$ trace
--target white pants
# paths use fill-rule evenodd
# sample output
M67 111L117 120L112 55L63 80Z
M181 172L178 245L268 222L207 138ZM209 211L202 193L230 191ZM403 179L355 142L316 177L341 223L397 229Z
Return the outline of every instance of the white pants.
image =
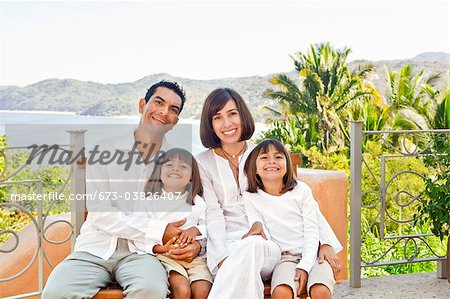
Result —
M210 293L207 299L234 299L238 298L253 299L264 299L264 287L263 280L270 278L274 267L281 258L279 246L274 242L265 240L260 236L251 236L237 242L230 249L230 253L220 268L216 276Z

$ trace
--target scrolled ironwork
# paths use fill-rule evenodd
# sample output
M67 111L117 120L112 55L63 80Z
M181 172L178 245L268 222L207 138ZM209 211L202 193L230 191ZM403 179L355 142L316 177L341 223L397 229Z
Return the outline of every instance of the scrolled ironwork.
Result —
M419 202L423 192L419 190L397 190L393 193L388 191L392 190L395 181L407 175L413 175L424 181L426 179L425 175L409 169L397 171L385 184L384 177L377 178L363 154L361 156L362 165L366 167L368 172L380 191L372 190L367 190L361 194L361 208L368 209L376 209L377 213L368 221L369 225L362 233L362 241L382 217L380 229L384 229L388 226L384 222L383 214L392 222L400 225L411 224L415 219L413 215L409 216L412 213L401 213L403 209L412 209L415 202ZM427 234L402 234L399 236L386 236L380 232L380 242L386 242L392 240L387 249L383 249L379 256L370 261L361 257L362 267L421 261L441 260L445 256L437 254L436 250L431 247L429 237L434 239L434 236ZM383 143L387 145L387 149L392 151L397 154L386 155L382 160L384 164L384 158L399 158L436 156L440 153L429 153L434 141L424 142L424 138L420 138L415 135L432 133L449 134L450 130L429 130L427 131L409 131L363 132L363 134L378 134ZM388 254L397 248L403 241L403 254L404 259L386 262L382 260L387 258ZM370 194L374 194L378 199L368 204L362 199ZM395 138L397 146L391 143L389 136L393 134L403 134L403 136ZM399 220L391 210L396 207L400 209ZM418 257L424 254L420 248L426 248L426 257ZM387 205L391 200L394 205ZM423 244L424 247L419 247L419 242ZM408 215L407 219L401 218L405 215ZM381 175L386 175L383 170Z
M60 219L62 220L57 220L53 222L46 226L43 232L43 237L45 241L51 244L62 244L68 241L72 235L73 233L73 227L71 223L69 221ZM58 223L63 223L67 224L71 228L70 230L70 234L64 239L60 241L54 241L50 240L46 237L46 233L50 227Z
M419 253L417 244L415 240L415 238L405 238L404 247L404 252L403 252L405 259L409 260L407 261L412 261L417 258L418 254ZM412 256L408 257L407 248L410 241L414 244L414 253Z
M18 246L20 241L19 242L19 237L17 233L13 230L9 230L10 229L6 230L2 230L0 231L0 235L5 234L11 234L13 235L15 239L15 243L13 247L10 249L9 250L1 249L0 250L1 253L9 253L15 250Z
M11 276L4 278L0 278L0 283L3 282L12 280L24 274L32 265L36 259L38 255L40 248L42 244L41 244L39 236L40 236L40 229L37 221L34 216L33 216L29 210L17 204L13 203L2 202L4 203L0 203L0 207L4 206L9 207L15 208L28 215L29 216L36 231L36 235L38 240L37 243L36 248L32 257L28 264L24 266L24 268L17 273ZM20 244L20 238L17 234L17 236L19 239L17 246ZM14 248L15 249L18 247Z

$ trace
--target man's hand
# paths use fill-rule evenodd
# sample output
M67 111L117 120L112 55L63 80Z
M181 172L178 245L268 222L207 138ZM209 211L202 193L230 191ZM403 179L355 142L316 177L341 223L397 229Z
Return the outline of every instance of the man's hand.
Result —
M182 246L189 244L191 244L194 240L195 242L196 237L201 235L200 231L195 227L190 227L190 228L183 231L181 233L179 237L177 242Z
M176 240L176 237L171 238L168 242L163 245L156 245L153 247L153 251L154 253L158 253L162 254L167 252L174 247L173 245Z
M163 244L165 244L170 240L175 237L176 238L178 238L182 232L183 230L179 227L185 224L187 219L185 217L184 219L174 222L169 223L166 228L162 239Z
M332 268L334 276L336 280L336 276L340 273L341 269L340 262L339 264L339 259L331 246L326 244L322 244L319 248L318 260L319 264L323 263L325 259L328 262Z
M252 235L259 235L263 237L266 241L268 239L264 232L263 226L261 222L255 222L250 229L242 238L243 239Z
M185 246L186 247L180 248L170 249L165 255L173 259L183 261L190 263L196 257L197 257L200 251L201 247L199 243L199 242L196 241L192 243Z
M308 278L308 274L305 270L299 269L297 267L296 272L295 278L294 280L299 282L299 287L297 293L297 295L299 298L304 289L306 289L306 283Z

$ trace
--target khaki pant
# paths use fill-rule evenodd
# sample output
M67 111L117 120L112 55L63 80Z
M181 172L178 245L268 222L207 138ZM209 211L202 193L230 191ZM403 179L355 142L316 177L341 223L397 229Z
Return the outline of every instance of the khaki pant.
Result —
M293 291L296 295L300 284L294 280L296 272L296 267L302 256L296 256L287 254L283 254L279 263L275 267L272 275L271 292L279 285L288 285ZM335 284L332 268L326 260L320 265L317 260L309 273L306 288L309 295L312 286L316 284L323 284L329 289L332 294Z
M199 257L195 259L189 263L182 261L176 261L172 259L161 254L158 254L157 257L161 262L164 266L168 276L172 270L182 275L188 279L190 284L195 281L200 280L205 280L213 283L212 276L207 266L205 259Z
M76 299L91 298L102 288L108 286L111 282L115 281L123 288L126 299L166 299L168 292L168 280L165 270L163 266L156 257L148 254L142 255L135 253L131 253L128 248L127 240L123 239L119 239L117 247L114 253L107 261L86 252L74 252L70 255L55 268L50 275L42 295L42 299L54 299L71 298Z

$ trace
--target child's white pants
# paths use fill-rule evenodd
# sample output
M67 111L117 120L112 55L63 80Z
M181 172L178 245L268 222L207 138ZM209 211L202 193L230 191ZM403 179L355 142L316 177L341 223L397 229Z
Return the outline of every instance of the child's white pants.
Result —
M282 256L278 245L272 241L265 240L260 236L251 236L235 242L230 248L230 253L220 268L215 278L213 286L207 299L234 299L238 298L253 299L264 299L264 287L263 280L269 279L275 266Z

